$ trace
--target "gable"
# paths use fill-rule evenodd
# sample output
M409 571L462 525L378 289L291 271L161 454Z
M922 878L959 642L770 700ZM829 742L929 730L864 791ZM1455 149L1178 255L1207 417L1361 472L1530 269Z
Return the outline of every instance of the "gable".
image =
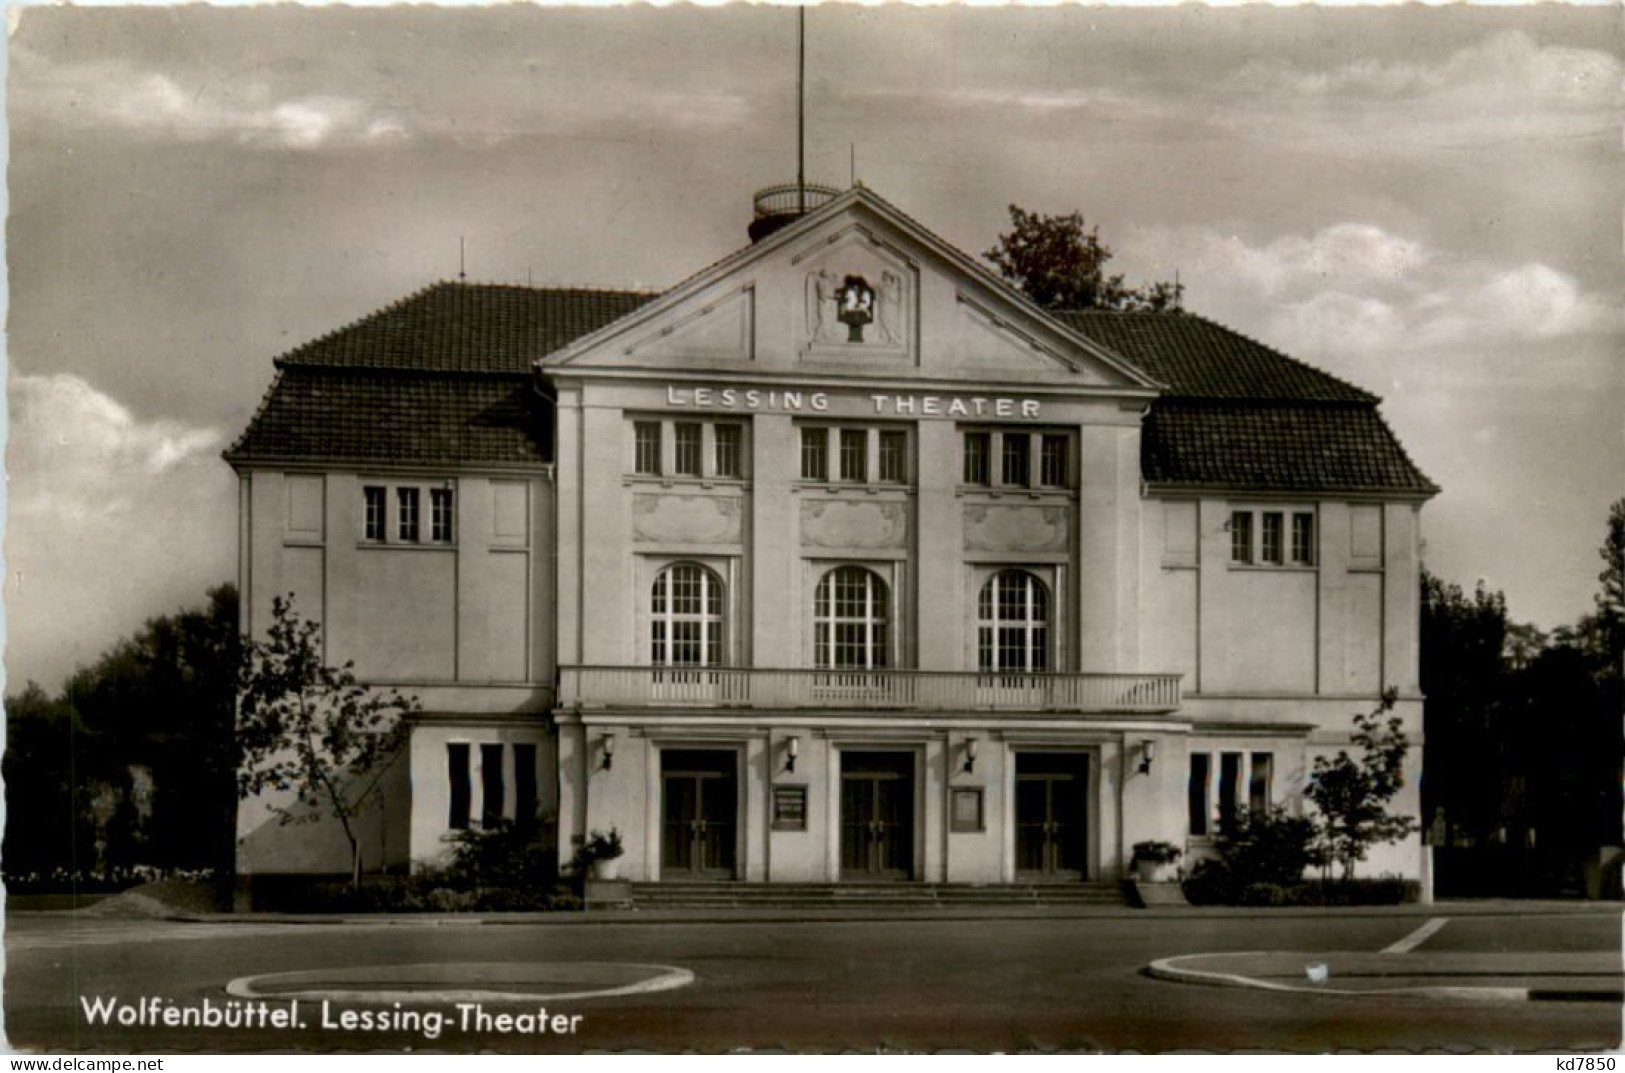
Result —
M597 369L662 373L681 370L708 373L1007 383L1042 383L1086 389L1146 390L1156 384L1110 350L1046 314L970 258L940 240L861 187L782 230L718 263L628 316L545 359L542 366L554 374Z

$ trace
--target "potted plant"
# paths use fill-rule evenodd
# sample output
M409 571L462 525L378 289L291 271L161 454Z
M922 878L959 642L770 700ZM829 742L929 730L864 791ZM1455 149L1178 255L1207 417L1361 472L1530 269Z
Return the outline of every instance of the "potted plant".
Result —
M1134 844L1131 864L1141 882L1168 882L1173 879L1176 862L1182 855L1181 849L1166 841L1148 840Z
M613 825L607 832L591 831L581 849L582 859L589 865L591 877L596 880L614 880L619 878L619 860L625 853L620 832Z

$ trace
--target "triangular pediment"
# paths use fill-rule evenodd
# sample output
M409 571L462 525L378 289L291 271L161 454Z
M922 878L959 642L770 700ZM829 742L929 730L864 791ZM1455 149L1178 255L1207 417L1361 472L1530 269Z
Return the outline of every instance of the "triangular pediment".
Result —
M979 264L861 186L768 237L701 272L630 315L546 358L542 367L563 375L594 370L773 374L978 383L1046 383L1092 390L1147 391L1157 386L1122 358L1042 311Z

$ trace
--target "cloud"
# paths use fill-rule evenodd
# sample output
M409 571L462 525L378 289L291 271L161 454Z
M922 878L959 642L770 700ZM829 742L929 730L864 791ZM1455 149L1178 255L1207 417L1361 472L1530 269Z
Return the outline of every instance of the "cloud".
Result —
M207 588L233 576L232 474L217 455L227 438L221 429L166 420L141 420L116 400L75 375L13 375L7 468L10 479L6 536L7 658L11 678L32 677L53 685L76 664L92 661L113 639L139 626L146 618L201 600Z
M1287 235L1256 245L1207 227L1153 231L1141 251L1161 263L1178 264L1195 305L1255 326L1274 342L1294 353L1386 361L1404 353L1463 354L1488 345L1499 348L1622 329L1625 319L1606 296L1586 291L1574 276L1542 262L1505 263L1433 249L1420 240L1363 222L1338 223L1307 235Z
M405 118L393 110L378 108L356 97L336 94L277 95L263 82L252 81L240 87L211 72L184 83L174 73L145 70L124 59L62 64L18 48L11 101L17 122L78 129L115 130L195 141L225 139L244 144L307 150L338 142L357 143L398 140L411 134Z
M1523 31L1508 31L1495 34L1432 63L1359 61L1319 71L1277 59L1252 61L1236 74L1237 84L1294 96L1365 96L1416 104L1419 98L1444 97L1476 100L1482 108L1493 102L1512 102L1519 111L1541 105L1577 108L1613 108L1619 101L1622 66L1619 59L1604 51L1539 44Z

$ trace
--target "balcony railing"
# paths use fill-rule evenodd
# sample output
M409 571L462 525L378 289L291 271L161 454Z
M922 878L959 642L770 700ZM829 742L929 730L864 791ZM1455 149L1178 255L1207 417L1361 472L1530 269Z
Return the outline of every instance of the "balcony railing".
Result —
M695 668L572 665L560 668L559 704L563 707L742 707L772 709L884 709L1157 713L1175 710L1181 705L1179 674L1045 674L879 670Z

